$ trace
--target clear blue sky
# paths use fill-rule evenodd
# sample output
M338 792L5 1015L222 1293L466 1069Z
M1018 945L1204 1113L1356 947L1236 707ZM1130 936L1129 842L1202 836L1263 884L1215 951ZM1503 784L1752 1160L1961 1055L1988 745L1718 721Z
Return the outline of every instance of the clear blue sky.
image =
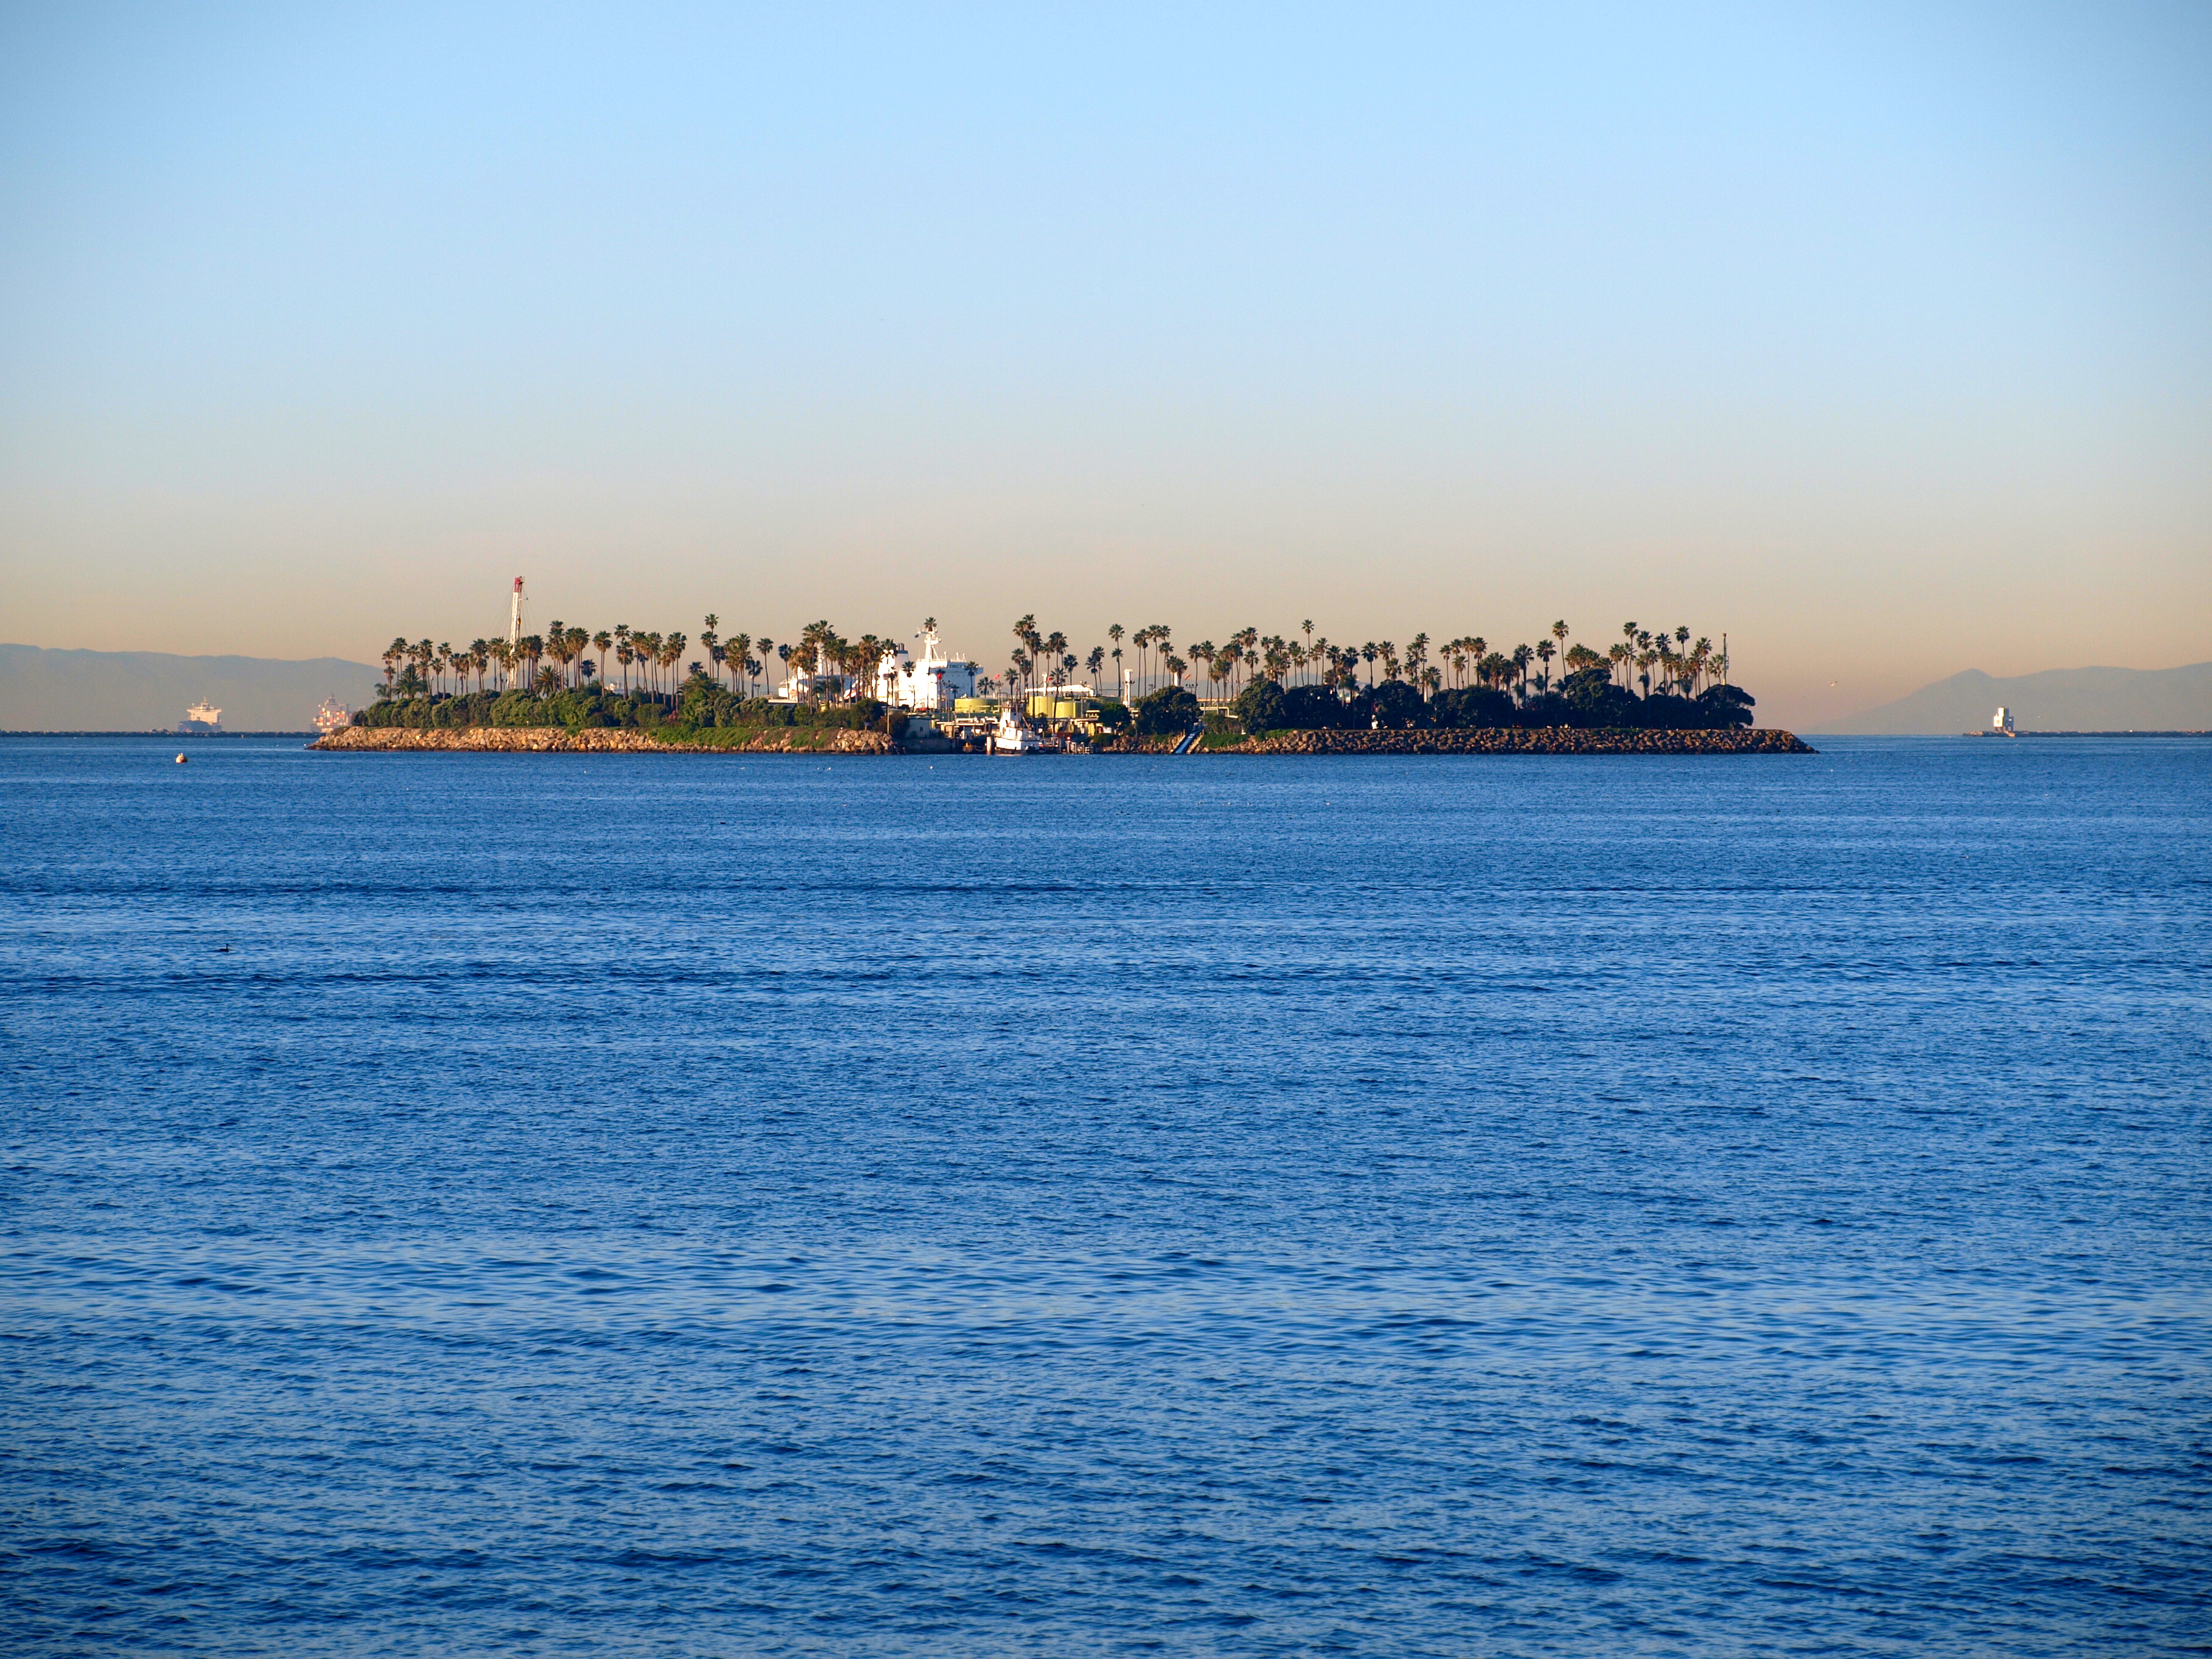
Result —
M1332 637L1535 636L1557 616L1599 637L1627 618L1731 635L1741 676L1805 725L1971 665L2001 673L2100 661L2158 667L2212 652L2212 8L1863 5L1740 8L951 9L24 7L0 22L0 637L52 646L368 656L397 632L461 640L499 627L507 579L526 574L544 617L696 631L701 612L784 638L818 615L854 633L945 618L953 644L997 662L1020 611L1088 644L1109 621L1171 623L1183 639L1314 618Z

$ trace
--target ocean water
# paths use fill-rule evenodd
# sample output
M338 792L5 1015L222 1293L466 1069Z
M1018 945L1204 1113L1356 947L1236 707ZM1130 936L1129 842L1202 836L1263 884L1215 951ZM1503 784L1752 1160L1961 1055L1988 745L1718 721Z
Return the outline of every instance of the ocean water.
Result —
M307 755L295 743L157 739L1 739L0 1625L9 1654L2159 1654L2212 1644L2212 744L2191 740L1826 740L1814 757L926 760Z

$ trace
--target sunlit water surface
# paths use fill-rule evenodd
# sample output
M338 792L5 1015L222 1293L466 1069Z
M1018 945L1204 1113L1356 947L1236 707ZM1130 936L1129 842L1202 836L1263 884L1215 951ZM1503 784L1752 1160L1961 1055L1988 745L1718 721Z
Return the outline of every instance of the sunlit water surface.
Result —
M923 760L306 755L295 743L107 739L0 740L5 1179L0 1233L0 1621L20 1654L2159 1653L2212 1640L2212 1193L2207 1071L2212 914L2212 745L2185 741L1827 740L1816 757Z

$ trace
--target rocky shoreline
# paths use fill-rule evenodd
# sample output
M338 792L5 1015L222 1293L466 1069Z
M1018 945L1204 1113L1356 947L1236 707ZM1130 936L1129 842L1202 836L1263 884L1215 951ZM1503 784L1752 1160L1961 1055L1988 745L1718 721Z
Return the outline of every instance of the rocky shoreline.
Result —
M507 727L428 728L355 726L322 738L307 747L329 752L457 752L723 754L734 753L891 754L901 752L893 740L882 732L810 727L770 728L744 742L723 744L665 741L649 732L625 728Z
M1549 727L1395 732L1331 730L1282 732L1193 752L1216 755L1467 755L1470 754L1617 755L1806 754L1817 752L1790 732L1765 729L1604 731ZM505 727L428 728L355 726L325 737L307 746L327 752L444 752L891 755L907 752L884 732L811 727L771 728L746 737L735 731L711 734L731 741L665 740L652 733L628 728ZM1176 738L1126 738L1100 753L1166 753Z
M1391 754L1577 754L1624 755L1808 754L1817 752L1790 732L1771 729L1660 730L1643 731L1589 730L1558 726L1394 732L1325 730L1277 732L1206 752L1234 755Z

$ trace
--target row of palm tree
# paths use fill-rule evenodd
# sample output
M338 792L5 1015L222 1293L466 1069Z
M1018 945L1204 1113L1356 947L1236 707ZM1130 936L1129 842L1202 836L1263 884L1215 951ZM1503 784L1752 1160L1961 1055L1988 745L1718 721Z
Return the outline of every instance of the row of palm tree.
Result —
M514 641L477 639L465 647L398 638L381 653L388 695L440 695L467 690L503 691L525 689L547 694L607 681L606 657L612 652L622 670L624 690L659 690L679 664L689 641L680 631L665 635L620 629L596 632L553 621L544 634L531 634ZM598 652L597 665L587 654Z
M1012 625L1017 644L1009 659L1009 685L1066 684L1082 659L1096 681L1109 657L1120 683L1126 638L1137 658L1130 680L1133 695L1143 695L1168 683L1182 689L1198 667L1216 696L1227 700L1256 678L1351 690L1378 681L1404 681L1430 697L1444 690L1478 686L1527 695L1532 681L1538 694L1552 689L1555 660L1565 675L1592 667L1604 669L1623 686L1692 696L1728 678L1727 652L1682 625L1669 632L1625 623L1622 641L1602 650L1569 641L1571 629L1563 618L1534 643L1496 648L1480 635L1465 635L1438 645L1425 632L1415 634L1402 649L1389 640L1340 645L1316 635L1313 620L1302 621L1296 636L1266 635L1249 625L1217 642L1206 638L1176 653L1169 625L1158 624L1127 630L1117 622L1105 630L1112 646L1095 647L1080 660L1062 633L1041 633L1033 615L1024 615Z
M1170 625L1109 626L1108 641L1081 656L1063 631L1043 632L1029 613L1016 620L1006 675L977 682L985 692L1066 686L1085 667L1096 685L1110 659L1120 687L1127 641L1136 659L1128 689L1138 696L1169 684L1182 689L1198 668L1217 697L1230 698L1256 679L1351 690L1400 680L1431 696L1446 689L1480 686L1523 696L1552 689L1555 660L1565 675L1597 667L1625 688L1696 696L1709 684L1728 683L1728 652L1681 624L1670 632L1624 623L1620 639L1601 649L1570 641L1570 625L1562 618L1534 643L1497 648L1480 635L1465 635L1440 644L1419 632L1401 648L1389 640L1336 645L1306 619L1293 635L1263 635L1254 626L1176 650ZM621 625L595 632L555 619L545 631L514 641L477 639L464 647L396 637L382 655L387 694L437 695L446 691L527 689L547 694L596 684L611 689L611 655L625 693L672 696L690 639L682 631L651 632ZM865 688L896 643L870 632L848 641L823 619L807 623L793 642L740 631L723 637L716 614L706 615L697 641L707 655L689 667L748 696L757 695L763 677L797 666L811 696L817 675L836 675Z

